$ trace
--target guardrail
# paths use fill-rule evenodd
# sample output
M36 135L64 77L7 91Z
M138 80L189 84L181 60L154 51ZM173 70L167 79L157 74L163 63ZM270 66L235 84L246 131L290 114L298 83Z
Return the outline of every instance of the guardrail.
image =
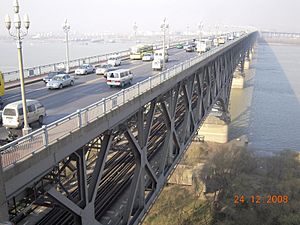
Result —
M244 36L229 42L228 42L209 51L172 67L156 75L125 89L122 90L112 95L84 108L77 111L67 116L41 128L31 133L5 145L0 148L3 169L6 169L19 161L31 156L56 142L75 131L85 126L117 108L125 104L141 94L157 86L210 56L236 42L245 37Z
M78 67L83 64L87 63L92 64L98 64L102 62L107 61L109 57L114 55L118 55L122 58L128 57L130 54L130 50L125 50L123 51L110 53L102 55L87 57L71 60L69 66L70 66L70 70L72 70ZM24 69L24 77L26 78L38 76L46 74L50 72L56 71L60 69L64 69L65 67L66 62L62 62L56 63L51 64ZM4 71L3 75L5 82L9 82L19 80L19 70L15 70L17 71L5 72ZM163 46L161 45L157 45L156 44L155 49L160 48ZM171 44L173 47L180 42L176 42ZM180 43L182 42L181 40Z
M124 50L126 51L115 52L107 54L88 57L76 59L70 61L70 68L71 70L78 67L83 64L86 63L96 64L105 61L111 56L117 54L121 57L124 57L129 56L130 52L129 50ZM66 62L58 62L60 63L56 63L40 66L24 69L24 76L25 78L37 76L45 74L50 72L59 70L60 69L64 69L65 63ZM3 74L5 81L5 82L9 82L19 80L19 70L15 70L17 71L8 72L4 72Z

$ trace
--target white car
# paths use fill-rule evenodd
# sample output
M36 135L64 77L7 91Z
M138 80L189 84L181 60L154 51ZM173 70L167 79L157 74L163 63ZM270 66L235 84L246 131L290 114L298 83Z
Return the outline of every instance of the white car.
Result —
M154 59L154 55L151 53L145 53L143 57L142 56L142 61L152 61Z
M113 66L120 66L121 64L121 60L119 56L112 56L108 58L107 64L109 64Z
M47 84L48 89L61 89L66 86L73 86L74 84L74 78L67 74L58 74L60 75L55 75Z
M116 67L115 67L110 64L103 64L101 65L99 66L101 67L97 67L96 70L96 74L98 75L102 75L102 74L104 75L108 72L116 69Z
M95 72L95 69L93 65L89 64L84 64L82 65L78 68L75 70L75 74L78 75L82 75L91 73Z

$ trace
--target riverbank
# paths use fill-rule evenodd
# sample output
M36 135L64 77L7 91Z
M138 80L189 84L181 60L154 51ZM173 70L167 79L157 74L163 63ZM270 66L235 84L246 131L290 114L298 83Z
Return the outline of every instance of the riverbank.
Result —
M179 164L193 167L202 162L204 166L193 171L193 185L189 186L170 184L164 189L155 204L142 225L185 225L218 224L253 225L257 224L274 225L300 224L300 194L298 190L300 183L300 154L296 152L286 150L273 156L267 157L258 156L248 149L242 139L238 140L234 140L226 144L204 143L193 143Z

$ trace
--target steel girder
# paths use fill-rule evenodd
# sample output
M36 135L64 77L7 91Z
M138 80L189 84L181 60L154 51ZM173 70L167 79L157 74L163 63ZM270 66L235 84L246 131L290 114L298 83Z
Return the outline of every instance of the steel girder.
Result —
M224 111L228 110L229 99L233 73L239 63L244 59L254 43L257 34L253 34L227 49L223 54L219 55L204 65L198 67L166 92L161 94L139 109L125 121L121 121L118 125L104 132L61 162L57 169L58 173L71 173L73 178L66 182L59 179L53 182L53 187L48 190L45 199L56 207L42 220L37 224L82 224L86 225L101 224L137 224L141 222L156 199L184 153L190 144L198 129L209 114L212 108L217 106ZM91 149L99 149L91 154Z

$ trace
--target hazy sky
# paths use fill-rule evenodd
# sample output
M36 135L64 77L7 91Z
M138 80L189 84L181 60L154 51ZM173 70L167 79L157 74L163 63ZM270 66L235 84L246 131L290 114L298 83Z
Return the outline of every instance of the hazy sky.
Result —
M104 0L19 0L22 18L25 12L29 14L31 21L30 32L63 32L61 27L65 18L68 18L73 31L92 32L112 31L113 32L133 32L133 25L135 21L138 26L138 30L148 30L157 31L164 17L166 17L172 30L180 31L185 31L188 24L191 30L197 30L197 24L202 21L206 24L219 24L250 25L258 28L271 29L282 31L289 31L300 32L300 0L249 0L245 1L241 0ZM7 34L4 23L4 18L7 13L13 16L12 6L13 0L0 0L0 35Z

